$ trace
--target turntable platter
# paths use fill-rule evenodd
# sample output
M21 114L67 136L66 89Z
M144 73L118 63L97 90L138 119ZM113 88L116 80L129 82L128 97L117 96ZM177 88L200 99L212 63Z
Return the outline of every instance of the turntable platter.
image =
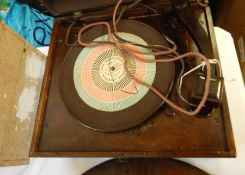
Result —
M118 52L116 48L111 45L105 45L93 47L74 47L70 49L66 57L61 70L60 83L60 92L64 103L68 109L80 123L90 128L101 131L118 131L130 128L141 123L153 114L163 103L161 99L147 88L141 85L136 83L128 76L123 67L123 60L122 55ZM168 95L171 89L174 78L175 68L173 63L163 63L161 64L140 62L128 55L128 69L134 76L145 82L152 85L161 91L164 95ZM141 22L127 20L123 20L118 24L119 36L123 39L145 45L163 45L167 46L166 40L153 28ZM108 39L106 32L106 28L99 26L91 29L82 35L82 39L86 41L104 41ZM151 55L145 55L143 59L154 59L155 57ZM145 48L134 47L145 52ZM163 56L158 58L164 58Z

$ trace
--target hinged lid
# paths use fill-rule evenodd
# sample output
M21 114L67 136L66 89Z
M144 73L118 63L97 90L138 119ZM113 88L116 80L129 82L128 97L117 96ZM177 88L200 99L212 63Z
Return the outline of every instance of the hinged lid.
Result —
M106 14L110 13L111 11L107 9L111 9L115 6L118 1L119 0L69 0L71 1L63 0L19 0L20 2L27 3L45 13L49 13L53 15L54 17L58 17L74 15L74 12L79 12L82 14L90 12L94 13L101 12L101 11ZM152 7L152 6L157 9L161 9L170 8L171 6L171 0L142 0L142 3L147 5L148 6ZM124 0L122 4L129 4L137 0ZM196 0L188 0L191 2L196 2ZM142 10L138 10L136 11L140 11Z
M75 17L79 17L76 15L78 14L82 15L86 13L91 12L95 14L98 12L102 12L106 14L111 13L109 9L114 7L118 1L119 0L19 0L20 2L27 3L45 13L51 14L55 17L70 16L75 14ZM157 9L163 9L171 7L171 0L142 0L142 3L146 4L151 7L152 6ZM128 4L133 2L136 0L124 0L123 4ZM188 0L191 2L196 2L196 0ZM140 11L142 10L138 10L136 11Z
M84 12L88 12L100 10L104 8L111 7L112 7L119 1L117 0L38 0L38 1L40 4L40 6L44 6L52 15L56 17L60 16L73 15L75 11L76 12L75 14L79 13L78 12L82 13ZM135 0L124 0L124 4L125 3L133 2ZM153 0L145 0L148 1L155 1Z

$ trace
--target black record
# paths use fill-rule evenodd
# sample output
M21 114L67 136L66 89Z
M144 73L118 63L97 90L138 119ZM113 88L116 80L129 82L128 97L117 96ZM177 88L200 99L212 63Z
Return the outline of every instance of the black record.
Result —
M61 71L59 88L63 101L67 108L79 122L88 127L95 130L108 132L124 130L135 126L141 123L151 116L163 103L161 99L150 90L134 82L126 75L122 68L123 60L118 52L110 46L99 46L94 48L74 47L71 48L65 58ZM168 95L171 89L174 80L175 72L175 68L174 63L160 63L156 64L150 63L141 63L130 57L128 62L129 70L133 75L140 77L145 81L151 84L163 94ZM118 26L119 34L122 38L143 44L152 45L161 45L168 46L166 39L158 32L150 26L141 22L129 20L121 20ZM88 42L95 40L101 40L106 37L107 31L105 27L101 26L97 26L89 30L82 35L82 40ZM147 56L146 59L167 59L167 57L159 56Z

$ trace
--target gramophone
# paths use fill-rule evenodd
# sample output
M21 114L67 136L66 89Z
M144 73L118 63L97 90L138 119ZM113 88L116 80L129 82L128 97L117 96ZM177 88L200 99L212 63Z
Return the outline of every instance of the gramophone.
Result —
M137 0L125 0L120 4L115 0L100 1L96 0L86 1L79 0L67 1L54 0L50 1L42 0L38 2L51 14L56 17L44 78L30 154L32 156L103 157L234 157L236 153L235 148L222 73L219 62L211 15L208 5L196 1L178 0ZM167 52L171 50L175 50L168 54L139 54L149 52L157 53L161 51ZM165 60L158 63L151 60ZM115 4L119 13L115 13ZM181 58L171 62L177 57ZM139 84L135 79L141 80ZM202 60L195 58L199 56Z

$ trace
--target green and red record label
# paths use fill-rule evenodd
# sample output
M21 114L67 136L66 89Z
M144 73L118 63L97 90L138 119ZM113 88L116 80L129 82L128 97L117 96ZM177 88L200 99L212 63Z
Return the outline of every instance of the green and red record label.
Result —
M137 83L128 75L124 69L124 59L119 51L113 45L102 45L104 46L90 47L85 47L80 53L75 63L74 67L73 76L75 87L80 98L89 106L100 111L113 112L125 109L139 102L145 95L149 89ZM154 81L156 70L156 63L146 63L137 60L127 54L127 67L131 74L140 80L145 82L151 85ZM133 34L120 32L119 36L124 39L139 44L147 45L147 43L141 38ZM103 36L96 38L95 41L104 41L108 39L108 35L103 35ZM148 55L136 55L145 59L155 59L154 56ZM147 51L147 49L132 46L142 51Z

